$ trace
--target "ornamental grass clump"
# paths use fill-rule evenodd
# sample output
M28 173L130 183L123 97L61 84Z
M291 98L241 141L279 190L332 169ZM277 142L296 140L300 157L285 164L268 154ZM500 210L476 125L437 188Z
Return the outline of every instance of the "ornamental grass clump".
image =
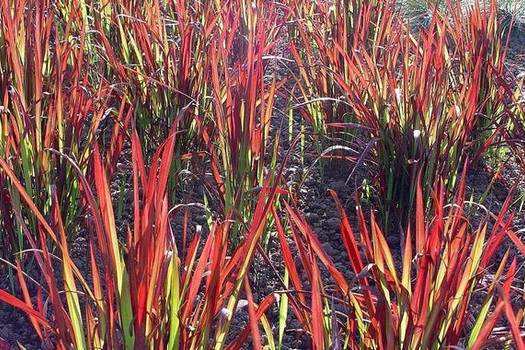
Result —
M22 219L18 218L28 240L45 282L37 285L36 303L32 298L20 258L16 259L17 278L23 292L22 300L0 289L0 299L26 313L45 348L64 349L85 349L106 348L113 349L202 348L211 344L218 349L226 347L226 337L241 298L248 298L249 330L260 348L259 321L264 325L266 339L274 339L264 311L274 300L273 294L264 299L260 306L254 303L247 273L263 232L278 189L277 185L269 187L270 178L266 178L252 217L242 233L243 240L237 245L230 245L232 231L231 216L221 221L214 221L205 235L199 226L192 233L185 220L183 231L191 234L188 246L177 242L171 226L172 210L183 210L178 207L172 208L167 191L169 174L175 148L177 123L184 118L182 114L173 123L169 136L154 155L148 171L137 131L133 130L132 138L133 176L133 220L123 238L117 229L108 177L96 143L93 155L95 191L72 159L64 156L72 165L79 177L81 194L87 203L85 228L89 242L89 281L86 277L88 271L80 271L72 259L55 191L53 196L51 221L46 220L5 160L0 160L0 167L38 222L38 239L32 239L33 234ZM48 247L48 239L58 250L53 256ZM51 310L46 306L49 301L52 305Z
M96 51L92 42L92 33L87 32L88 20L85 14L86 5L80 2L74 6L55 6L48 1L29 2L22 0L0 2L0 157L8 163L37 207L46 215L51 213L54 191L63 211L63 223L69 235L73 232L81 214L81 199L78 180L71 165L59 156L59 152L75 159L83 174L88 176L89 159L92 145L104 121L113 120L112 126L107 128L107 143L113 145L104 151L108 164L114 164L120 153L124 131L129 125L132 108L129 100L110 83L94 74L101 66L95 62ZM38 224L34 217L27 211L22 199L5 177L1 176L0 181L3 191L0 197L0 224L2 231L0 238L1 258L11 260L12 254L22 251L29 246L24 236L24 227L19 224L18 215L26 219L28 228L37 240Z
M300 110L305 119L313 126L314 132L321 135L329 131L349 130L354 122L352 107L345 103L345 90L334 80L337 74L345 77L355 73L344 56L363 47L380 55L379 48L387 42L388 36L395 32L398 21L394 7L395 1L382 1L339 0L332 3L297 0L290 3L290 10L293 15L289 28L291 54L297 65L298 70L297 74Z
M336 266L299 210L293 205L286 205L286 216L282 218L274 212L286 269L290 285L283 310L290 310L301 325L313 348L364 349L422 349L460 346L475 349L491 346L504 346L510 339L521 348L523 343L521 330L522 312L510 301L523 285L517 281L517 258L512 258L508 247L499 260L497 253L503 242L515 242L520 250L524 248L511 228L514 213L508 213L511 197L506 200L500 214L487 213L476 225L472 219L476 209L465 200L465 179L464 173L453 201L446 203L446 190L441 180L433 188L431 218L427 220L422 185L417 187L414 223L407 226L401 242L401 256L397 258L395 249L390 246L372 210L368 221L361 206L357 205L357 231L353 230L348 217L335 192L331 192L341 216L340 231L348 260L347 264L355 276L348 281ZM332 282L322 278L321 269L327 272ZM284 238L289 230L293 243ZM298 259L293 260L292 249L297 251ZM505 328L498 327L504 318L507 323Z
M207 53L206 77L207 90L209 95L196 116L198 130L204 141L206 152L210 155L208 166L212 176L205 180L211 192L217 194L216 198L207 198L207 200L219 200L219 210L222 215L231 217L235 220L232 239L240 239L236 231L240 232L255 208L260 187L264 186L268 174L274 182L277 165L277 153L280 137L279 133L270 141L270 131L273 125L274 105L276 98L283 83L267 73L267 59L277 42L277 35L285 19L277 14L277 6L260 3L249 4L242 2L242 6L233 1L221 5L217 10L217 26L213 32Z
M435 9L428 25L420 28L413 34L408 23L395 16L395 6L387 1L378 13L373 5L359 7L361 13L375 14L373 30L365 26L348 27L346 17L326 17L325 21L332 30L318 28L310 21L304 21L301 44L308 48L314 47L325 62L306 62L299 54L294 56L300 67L308 67L309 71L299 83L308 88L312 83L307 78L314 76L325 77L324 89L311 90L312 98L330 96L327 87L338 92L348 110L337 126L360 127L359 137L369 136L364 156L377 164L373 176L379 194L376 199L387 232L407 223L415 209L416 175L421 172L425 200L430 202L432 187L437 178L442 178L450 195L456 187L458 175L468 154L473 162L495 142L501 140L501 130L509 120L505 110L513 94L504 80L504 66L508 33L499 29L497 11L493 0L487 10L475 5L467 14L448 1L447 16ZM339 13L353 14L356 7L346 4ZM321 40L316 33L327 33L329 39ZM343 28L348 28L343 35L330 35ZM329 7L322 13L331 13ZM308 26L315 28L307 31Z
M90 19L86 24L92 31L92 42L95 55L92 60L99 65L100 79L108 81L125 94L134 106L137 129L142 140L145 150L155 149L167 136L173 121L183 107L192 102L195 109L202 102L207 94L205 80L206 55L212 32L216 27L219 15L215 13L216 7L214 3L204 3L189 1L168 1L164 3L153 0L138 3L134 1L124 0L113 3L105 1L85 7ZM179 127L182 134L179 139L176 153L186 152L195 138L196 124L189 112L184 120L180 121Z

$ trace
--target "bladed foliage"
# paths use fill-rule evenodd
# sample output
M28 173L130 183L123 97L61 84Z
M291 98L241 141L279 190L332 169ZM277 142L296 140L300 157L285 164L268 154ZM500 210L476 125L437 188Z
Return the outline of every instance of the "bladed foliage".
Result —
M348 265L355 277L350 281L346 280L323 249L314 232L296 208L286 205L286 216L299 257L300 264L289 254L283 254L285 265L290 277L293 300L298 300L291 304L296 317L312 340L313 348L328 348L339 341L351 349L432 349L458 345L477 349L487 344L503 346L507 338L497 336L496 325L504 316L511 326L507 334L520 342L521 313L516 317L510 299L514 292L516 272L516 258L509 263L509 249L499 261L496 254L502 242L509 239L513 214L506 215L511 199L506 201L500 214L484 217L476 225L472 223L473 208L465 200L465 177L459 183L460 188L452 203L446 205L444 184L438 182L433 192L433 214L430 220L424 218L423 189L418 185L415 226L409 225L401 243L402 253L399 257L388 243L373 213L368 222L361 206L357 206L358 231L353 230L348 217L335 192L331 192L341 216L340 233L348 258ZM334 281L330 284L319 281L319 262ZM282 252L289 252L291 248L287 240L281 240ZM281 218L277 217L279 235L284 234ZM304 271L308 284L301 279L299 271ZM495 273L489 272L493 265ZM331 315L332 319L322 316Z
M523 311L519 267L525 247L513 225L514 209L510 195L496 213L480 214L482 206L469 201L466 178L474 161L487 161L497 176L505 165L499 157L510 150L524 170L523 78L510 77L507 67L509 29L493 0L467 8L449 0L431 8L428 23L414 25L401 16L396 1L335 0L331 1L163 0L0 0L0 276L0 301L25 313L44 349L194 349L285 348L293 330L305 345L315 349L437 349L456 346L475 349L513 344L523 349ZM357 160L351 178L363 164L373 164L363 173L376 190L368 193L355 187L356 213L350 216L334 191L330 191L340 216L341 253L346 254L347 271L330 255L301 210L301 188L288 178L287 165L291 160L310 167L301 183L317 163L305 164L306 140L313 140L319 160L350 147L335 144L323 150L325 140L343 135L364 150L344 159ZM253 274L261 261L279 287L263 293ZM389 243L391 234L400 234L401 250ZM281 142L283 127L288 116L288 142ZM0 349L10 347L0 338Z
M452 192L457 186L457 175L467 156L475 160L482 154L493 158L497 155L490 146L502 139L501 130L510 121L506 110L512 93L506 80L504 64L507 53L509 32L500 26L496 1L481 4L477 2L470 8L448 1L443 12L434 9L428 24L413 31L410 25L399 13L395 1L340 1L331 6L323 2L297 1L293 14L298 18L293 27L296 33L291 45L293 56L299 67L301 90L306 101L316 96L328 99L320 111L321 101L304 108L316 128L331 126L354 128L358 125L363 132L356 135L369 140L368 144L374 146L369 158L379 165L371 175L380 194L378 203L387 232L401 224L407 224L407 217L415 212L416 175L422 170L422 184L426 202L430 200L432 187L437 178L442 178L446 187Z

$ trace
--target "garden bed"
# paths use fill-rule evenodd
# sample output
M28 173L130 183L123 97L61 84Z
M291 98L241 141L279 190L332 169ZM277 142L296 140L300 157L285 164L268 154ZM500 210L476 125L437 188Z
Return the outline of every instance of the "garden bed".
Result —
M151 2L144 7L122 0L104 8L103 3L51 7L41 0L24 9L21 3L0 5L0 89L1 160L0 165L0 259L0 290L0 349L111 348L221 348L320 349L455 346L469 348L513 346L523 348L523 279L525 218L522 207L525 197L524 101L525 36L518 20L506 48L508 16L493 5L463 13L450 3L437 13L429 10L414 28L400 17L394 2L336 1L334 6L317 1L270 2Z

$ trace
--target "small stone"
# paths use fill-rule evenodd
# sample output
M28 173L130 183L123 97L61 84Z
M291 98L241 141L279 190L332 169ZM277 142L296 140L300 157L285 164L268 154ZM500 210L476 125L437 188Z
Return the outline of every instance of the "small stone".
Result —
M329 187L338 193L340 193L344 190L345 186L345 182L343 181L333 181L329 186Z
M321 207L317 202L311 202L309 203L308 204L308 205L311 210L318 209Z
M333 230L335 231L339 229L340 221L340 219L336 217L331 217L325 221L325 225L327 229Z
M339 212L337 210L333 209L328 211L327 212L327 216L330 217L337 218L339 221ZM325 203L325 207L328 207L332 204L330 203Z
M323 248L328 255L330 255L330 256L334 254L334 250L329 242L326 242L322 244Z
M314 224L318 222L319 220L319 215L315 213L307 213L306 216L307 221L311 224Z

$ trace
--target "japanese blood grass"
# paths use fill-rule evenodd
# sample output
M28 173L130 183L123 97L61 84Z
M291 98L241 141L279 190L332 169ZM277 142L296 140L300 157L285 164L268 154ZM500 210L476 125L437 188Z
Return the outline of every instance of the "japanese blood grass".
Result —
M133 130L132 142L134 211L132 227L128 228L124 246L117 230L108 178L96 143L93 155L95 192L72 159L64 156L75 168L80 180L81 193L86 203L86 228L89 235L89 248L91 281L87 281L71 259L56 194L53 196L51 224L45 219L7 163L0 159L0 167L38 222L38 241L32 239L32 233L19 215L18 218L31 245L46 284L38 287L37 306L33 305L20 264L16 265L24 299L20 300L4 291L0 291L0 299L27 313L37 333L46 343L50 334L54 337L57 349L83 349L106 348L112 349L205 348L212 346L217 349L224 348L232 319L238 309L237 304L242 295L247 297L252 343L256 348L262 348L258 327L259 321L263 324L267 341L273 344L273 334L263 312L275 301L272 294L259 305L255 304L247 276L247 272L264 229L278 189L277 185L267 186L271 181L269 176L262 188L255 210L240 244L230 247L231 218L213 222L206 236L198 227L182 256L177 246L170 225L169 204L167 184L175 147L177 123L184 117L181 113L172 126L170 135L153 156L149 173L146 168L137 130ZM58 249L60 269L53 263L49 249L48 238ZM233 344L241 344L247 339L245 330ZM43 297L50 299L53 307L48 311L44 306ZM281 178L282 166L277 176Z
M508 249L501 260L495 261L496 253L502 242L510 237L521 249L525 249L510 227L513 217L512 212L507 216L511 198L505 202L500 214L487 216L477 223L469 213L472 209L465 201L465 177L463 177L453 200L447 206L444 184L439 180L434 188L432 202L433 219L426 220L422 185L418 186L414 225L408 224L402 244L401 266L398 265L372 210L369 222L366 218L361 206L357 206L358 233L354 231L335 192L331 192L341 216L340 230L348 258L348 263L355 276L352 280L345 279L323 248L315 233L298 210L292 205L286 205L286 217L297 254L295 260L280 216L274 210L286 270L290 277L289 306L315 349L323 349L340 344L340 348L361 349L435 349L452 346L480 349L486 345L503 346L509 338L521 347L522 341L519 325L522 321L523 307L518 308L509 302L515 290L516 257L510 261ZM332 284L327 284L319 278L319 261L332 280ZM496 326L505 314L509 327L504 331ZM483 301L477 306L479 295ZM305 281L299 271L304 271Z
M367 130L375 146L371 155L380 167L374 176L379 193L381 216L387 231L399 224L405 225L415 210L416 174L422 169L422 183L425 200L430 200L432 185L438 177L443 178L445 186L451 191L456 187L458 173L467 155L481 156L495 140L506 123L505 104L512 95L502 86L505 51L503 41L505 37L497 27L497 11L485 11L475 8L465 16L450 3L453 20L435 11L427 28L422 28L413 36L408 25L396 17L394 7L386 5L376 19L374 30L348 31L347 35L331 36L320 55L324 61L318 64L304 63L299 55L294 56L299 65L308 66L311 72L303 76L327 76L349 107L349 125L360 124ZM302 31L305 44L311 42L322 48L323 39L314 25L307 21L314 29ZM346 28L347 19L336 17L333 28ZM308 79L303 78L305 87L311 85ZM373 6L366 14L377 13ZM342 7L350 11L353 7ZM362 37L366 33L374 34Z
M129 124L130 107L126 98L116 92L109 83L95 79L91 76L94 66L91 51L90 37L84 12L85 5L82 1L73 6L56 7L51 1L30 2L22 0L0 2L0 107L0 157L6 161L23 183L28 194L42 213L50 214L53 199L50 194L53 186L61 208L66 232L72 232L81 212L79 183L70 164L46 149L51 148L68 155L76 160L82 172L86 174L89 153L98 127L103 119L114 119L115 123L108 141L113 146L107 152L107 158L113 160L120 154L122 131ZM10 259L10 254L24 250L27 246L22 227L15 218L17 212L27 220L30 231L36 234L38 223L24 208L21 198L3 176L0 183L7 191L0 198L1 227L4 233L0 239L1 257Z
M458 73L459 77L470 74L479 70L483 74L473 74L477 82L476 90L478 94L475 119L476 119L476 128L475 133L482 134L475 140L474 153L479 150L484 151L486 157L494 163L498 161L496 152L487 147L499 134L499 130L507 126L506 110L513 97L513 86L510 86L506 65L511 36L511 29L504 26L504 19L499 11L497 1L493 0L485 3L476 2L464 11L450 0L447 4L450 9L447 21L447 31L453 38L452 42L458 57ZM511 21L516 20L512 16Z
M278 82L274 76L268 76L265 58L278 42L277 33L285 19L278 16L276 4L251 3L228 1L221 4L221 10L217 12L218 20L207 53L208 62L207 68L210 97L208 101L200 111L196 118L199 132L202 136L210 157L211 179L207 182L214 187L220 201L220 211L226 217L232 217L236 222L233 227L232 239L239 240L242 227L253 214L260 190L267 178L275 179L279 139L278 132L270 145L270 132L275 100L278 90L285 82Z
M328 131L337 131L336 126L340 127L354 121L352 108L344 102L345 91L335 82L334 73L344 76L354 73L345 60L344 54L361 48L360 44L380 54L379 50L386 41L386 37L395 30L395 25L398 20L394 10L395 1L338 0L333 2L293 0L289 5L293 20L289 27L289 42L291 54L298 67L297 86L302 100L297 102L302 106L301 111L303 116L313 127L315 133L324 134Z
M189 162L182 161L191 158L196 168L192 169L213 194L205 199L225 218L232 213L235 221L242 223L249 217L255 206L256 191L262 184L266 173L275 173L276 156L266 163L265 159L275 96L282 83L267 76L265 58L278 42L276 35L285 18L277 12L277 4L261 2L252 3L237 0L219 2L169 1L164 4L154 1L139 5L132 1L120 1L107 13L94 11L94 24L102 47L101 58L108 68L105 78L115 82L133 102L137 126L145 150L150 149L162 139L180 109L191 102L191 109L180 122L176 153L178 161L169 179L175 179L177 171L186 168ZM203 150L210 155L210 163L186 155L204 154ZM242 224L236 224L231 238L238 236ZM213 177L206 176L210 171Z
M47 1L40 1L31 9L24 0L0 3L3 27L0 36L0 102L1 151L42 213L47 216L51 206L50 187L55 184L62 210L68 213L63 219L68 233L80 215L79 183L69 163L45 149L54 149L73 158L91 183L88 160L96 134L106 161L106 169L110 175L114 172L125 141L123 132L129 128L131 118L135 119L146 159L150 159L159 142L165 138L172 122L183 107L191 102L191 107L179 123L175 162L169 177L170 193L175 193L177 171L185 168L190 160L200 167L195 173L205 173L202 157L207 150L211 155L210 166L219 195L206 200L220 202L223 218L234 212L236 222L245 222L255 206L258 188L262 186L266 173L275 174L276 152L268 163L265 159L275 95L281 83L266 77L265 58L277 42L276 34L284 18L278 16L275 4L258 3L255 7L245 1L211 2L178 1L137 3L125 0L113 3L102 1L87 5L84 1L54 5ZM17 191L2 194L0 208L6 235L1 242L7 254L24 249L23 233L14 216L12 206L31 221L31 232L37 232L33 215L25 215ZM242 229L236 224L234 237ZM9 181L0 179L9 188ZM278 138L272 148L277 149Z
M208 84L205 80L205 66L209 63L206 56L213 31L220 25L229 26L229 22L219 23L220 6L217 2L169 1L148 0L139 3L129 0L123 0L115 2L102 2L93 5L89 13L92 18L90 25L94 30L93 38L97 44L101 78L109 81L116 86L132 101L138 130L145 151L155 149L160 142L165 139L173 121L182 108L193 101L193 108L199 108L207 95ZM178 138L176 154L180 155L189 151L191 147L199 138L195 137L196 127L192 113L188 113L185 119L180 122L180 130L185 132Z
M507 109L511 127L505 130L505 137L506 145L510 148L517 163L523 171L522 173L525 173L525 107L525 97L522 92L524 87L525 77L521 77L514 91L514 97L513 102Z

